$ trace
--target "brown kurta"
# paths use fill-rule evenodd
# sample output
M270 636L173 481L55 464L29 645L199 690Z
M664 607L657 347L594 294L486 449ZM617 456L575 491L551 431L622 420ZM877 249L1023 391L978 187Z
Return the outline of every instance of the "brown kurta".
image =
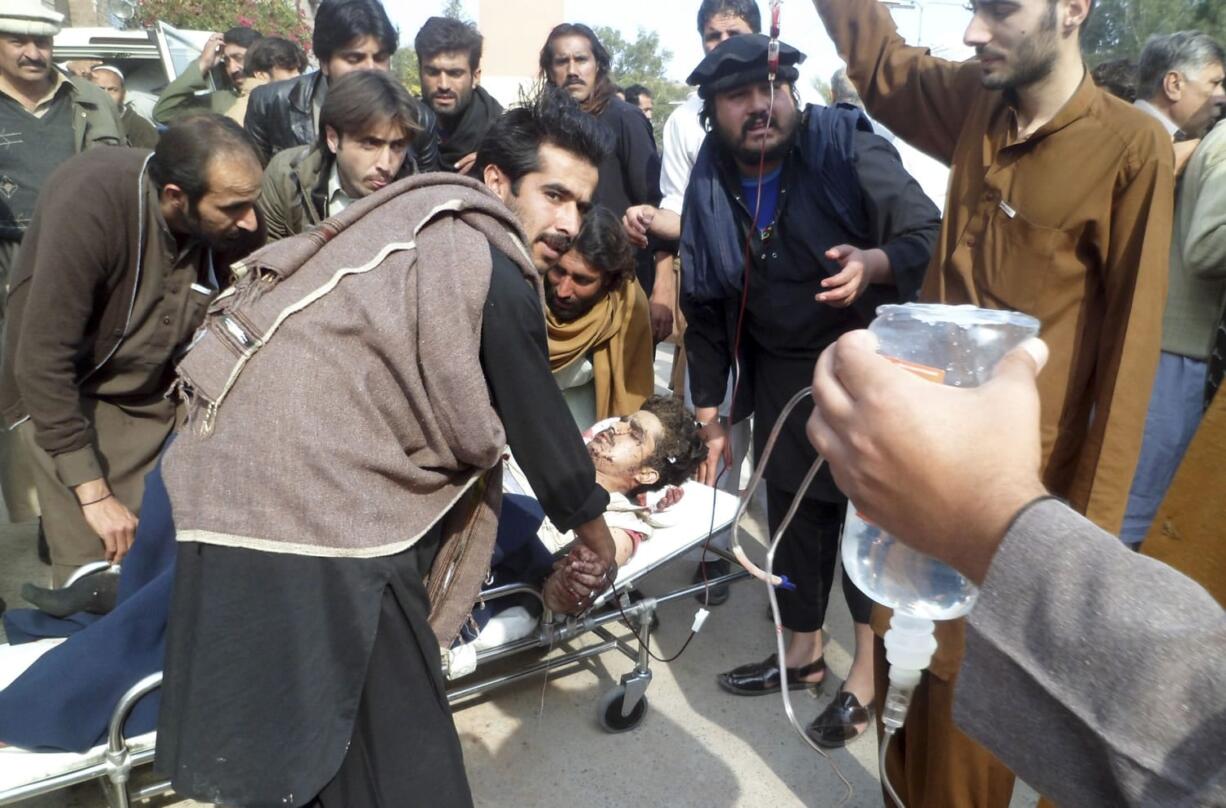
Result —
M1160 507L1142 549L1143 553L1164 562L1194 579L1222 603L1226 605L1226 543L1222 541L1223 525L1226 521L1226 499L1221 494L1222 477L1226 464L1226 393L1219 392L1208 409Z
M1106 530L1118 533L1135 467L1160 346L1173 204L1173 154L1169 139L1155 121L1095 87L1088 74L1054 118L1025 140L1018 139L1016 115L1003 92L984 89L978 62L947 62L902 42L886 9L874 0L816 0L816 5L871 115L904 139L953 168L940 241L920 296L927 301L1019 310L1037 317L1052 355L1039 380L1046 485ZM923 722L913 716L906 726L909 767L895 756L898 775L907 769L903 795L908 807L999 804L999 783L977 790L968 770L994 763L988 754L963 737L955 739L951 716L933 700ZM963 625L941 623L929 690L951 686L962 657ZM958 743L969 775L924 778L921 736L931 748L926 756L943 756L935 747ZM878 635L887 627L888 611L878 608L873 623ZM884 699L884 676L878 676L878 699Z

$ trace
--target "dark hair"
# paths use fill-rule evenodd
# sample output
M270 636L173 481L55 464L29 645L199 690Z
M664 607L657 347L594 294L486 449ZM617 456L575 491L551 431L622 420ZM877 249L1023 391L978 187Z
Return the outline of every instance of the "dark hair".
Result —
M627 103L638 106L639 98L643 96L654 99L654 95L648 87L640 84L633 84L626 88L624 92Z
M1155 98L1164 93L1164 80L1167 73L1174 70L1185 73L1189 70L1202 68L1213 63L1226 63L1222 46L1210 35L1194 30L1187 30L1165 35L1153 35L1146 42L1138 58L1136 91L1137 97L1147 100Z
M384 52L392 55L398 48L398 31L393 25L384 8L377 0L322 0L315 17L312 47L315 55L321 64L327 62L335 52L354 40L369 36L376 38L380 43Z
M550 32L539 56L540 76L546 83L550 82L551 67L553 59L553 43L556 39L569 36L581 36L587 39L597 66L597 77L592 96L588 103L588 110L598 114L608 104L608 99L616 93L617 89L610 77L611 63L611 56L592 29L583 23L563 23L554 27Z
M1130 103L1136 101L1136 64L1129 58L1121 58L1102 62L1091 71L1092 78L1096 85L1103 88L1113 95Z
M541 85L532 96L521 99L521 105L508 111L494 122L480 144L471 176L481 177L487 165L495 165L510 179L512 191L518 193L519 183L525 175L540 170L540 146L549 144L575 155L597 167L613 149L612 135L596 118L582 111L574 100L563 90L547 85Z
M429 18L416 35L414 46L420 65L441 53L467 52L470 69L475 72L479 68L483 50L483 37L471 24L450 18L434 16Z
M606 207L598 205L589 209L584 215L581 227L571 246L589 264L600 271L604 288L610 292L618 290L635 277L635 252L622 226L620 218Z
M244 65L244 74L250 78L257 72L271 73L274 68L304 72L308 65L306 56L301 47L291 40L277 36L270 36L259 39L248 51Z
M700 6L697 17L697 29L700 35L704 32L704 28L713 17L722 14L726 14L744 19L754 33L761 33L761 16L757 3L753 0L703 0Z
M659 478L655 484L642 487L646 490L656 490L668 485L679 485L690 479L708 455L706 444L699 435L699 425L681 400L671 396L651 396L640 409L652 413L660 420L663 427L663 435L657 440L652 453L643 464L659 472Z
M223 35L223 44L234 45L245 48L249 48L258 40L263 37L259 31L246 26L237 26L226 31Z
M318 137L321 145L325 142L327 126L343 135L358 136L380 121L389 120L401 127L409 138L421 130L420 115L417 103L406 88L387 71L353 71L332 82L320 112Z
M208 190L207 173L211 161L218 156L246 152L257 167L262 164L256 146L242 126L230 118L214 114L198 114L174 120L161 134L149 164L149 174L159 191L169 184L176 185L186 193L189 203L195 205Z

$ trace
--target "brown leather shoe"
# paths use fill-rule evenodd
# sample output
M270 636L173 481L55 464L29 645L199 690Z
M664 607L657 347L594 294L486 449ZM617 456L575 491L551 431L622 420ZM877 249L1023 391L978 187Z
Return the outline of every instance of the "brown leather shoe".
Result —
M841 690L834 698L806 729L806 735L821 747L831 749L843 747L865 732L868 728L872 713L871 705L867 708L862 705L853 693Z
M763 695L780 692L780 673L776 654L772 655L762 662L743 665L728 672L717 675L717 681L720 687L728 692L738 695ZM802 677L809 676L825 670L824 658L820 658L814 662L802 667L787 668L788 690L820 689L820 682L813 683L800 681Z

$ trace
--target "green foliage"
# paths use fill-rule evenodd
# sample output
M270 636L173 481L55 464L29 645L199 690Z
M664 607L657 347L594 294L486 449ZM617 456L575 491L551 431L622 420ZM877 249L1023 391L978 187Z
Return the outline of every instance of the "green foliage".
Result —
M311 40L311 26L305 12L284 0L139 0L135 17L142 25L149 26L159 20L179 28L225 32L230 27L241 26L251 27L267 35L277 35L292 39L309 52Z
M1083 33L1083 49L1091 65L1114 58L1137 58L1145 42L1151 35L1172 33L1179 30L1196 29L1209 34L1222 42L1226 42L1226 5L1220 0L1096 0L1092 13Z
M415 49L410 46L399 48L393 56L391 64L391 71L409 91L419 98L421 93L419 63Z
M465 14L463 4L461 0L447 0L442 11L442 16L460 21L466 23L472 22Z
M821 76L814 76L811 82L811 85L823 105L829 105L833 103L833 93L830 82L825 78Z
M611 79L622 87L640 83L651 90L654 102L653 125L658 143L662 137L665 122L677 104L683 101L689 95L689 89L686 85L671 81L667 76L668 66L673 57L672 52L661 47L658 33L639 28L634 41L627 41L618 30L603 25L594 29L602 45L609 51L611 59Z

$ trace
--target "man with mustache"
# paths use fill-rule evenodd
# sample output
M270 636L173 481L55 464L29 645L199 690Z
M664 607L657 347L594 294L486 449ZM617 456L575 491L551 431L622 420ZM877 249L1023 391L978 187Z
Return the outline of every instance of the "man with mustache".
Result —
M925 301L1020 310L1038 318L1052 355L1040 379L1045 485L1109 533L1118 534L1137 460L1160 347L1173 211L1174 158L1170 138L1154 119L1095 86L1080 53L1079 36L1092 6L1089 0L976 0L964 38L979 58L961 63L941 59L902 41L886 8L875 0L816 0L815 5L871 115L900 137L952 168L939 245L920 294ZM906 726L889 749L888 774L908 808L955 808L1008 805L1013 786L1012 773L952 725L951 706L964 643L963 622L939 623L936 657L917 689ZM877 695L884 699L887 666L878 640ZM888 613L878 608L872 621L878 633L885 631Z
M247 26L236 26L223 33L212 33L198 58L187 65L183 72L164 88L153 110L153 119L160 124L166 124L181 116L195 113L208 112L224 115L241 97L246 53L263 34ZM208 76L220 64L224 83L221 88L213 89Z
M548 243L560 256L544 275L547 325L551 368L580 430L608 417L624 417L635 411L654 392L654 351L646 296L635 278L634 252L616 214L598 205L585 213L582 228L571 244L554 236Z
M52 561L52 583L60 586L78 566L103 559L119 564L132 543L145 478L176 421L176 405L166 397L179 353L198 325L218 288L228 284L227 267L257 244L260 227L254 205L262 174L253 144L233 121L211 115L181 119L164 132L154 153L135 149L96 149L66 161L50 178L40 197L10 284L11 300L0 379L0 413L31 459Z
M415 165L409 154L411 139L421 129L416 112L421 108L393 76L380 71L358 71L336 79L320 113L320 141L314 146L301 146L285 150L272 159L265 172L258 206L264 215L270 241L304 232L389 183L414 173Z
M540 53L539 64L542 78L554 86L562 88L576 100L583 110L595 116L611 133L615 145L613 151L600 167L600 178L593 202L607 208L620 217L632 206L659 203L660 162L650 123L637 108L618 98L611 74L611 57L590 27L580 23L563 23L552 29ZM650 295L655 277L651 249L640 249L636 256L636 272L644 291Z
M414 42L419 64L422 99L439 118L439 150L442 170L465 174L476 159L476 149L491 125L503 112L502 107L480 84L483 37L472 25L446 17L430 17L418 33Z
M741 34L713 48L688 78L704 102L700 115L709 130L689 179L681 225L682 305L688 324L685 339L694 407L709 453L697 479L714 485L720 461L729 462L728 424L755 417L755 455L761 458L767 438L789 399L807 384L819 353L843 333L868 325L878 304L915 299L940 226L938 211L903 168L897 153L857 109L799 105L793 89L804 54L781 42L778 74L772 77L767 62L769 39L761 34ZM717 681L728 692L745 697L780 691L783 666L791 689L814 688L826 677L822 635L827 602L834 578L846 499L824 469L804 496L776 556L775 571L795 581L796 591L778 591L782 623L791 633L783 661L773 655L720 674ZM839 692L806 730L817 744L840 747L867 730L874 691L870 601L844 578L843 591L855 623L855 660ZM803 434L808 407L799 407L788 419L766 472L768 524L775 534L815 457ZM730 419L719 417L730 369L734 374Z
M60 30L63 16L35 0L12 0L0 7L0 234L0 333L4 326L7 294L19 247L33 215L38 195L55 168L78 152L99 145L123 145L126 136L117 110L103 91L87 80L67 77L53 66L53 38ZM15 436L0 427L0 485L11 520L24 522L38 517L38 509L28 463ZM0 335L0 354L3 350L3 339Z

